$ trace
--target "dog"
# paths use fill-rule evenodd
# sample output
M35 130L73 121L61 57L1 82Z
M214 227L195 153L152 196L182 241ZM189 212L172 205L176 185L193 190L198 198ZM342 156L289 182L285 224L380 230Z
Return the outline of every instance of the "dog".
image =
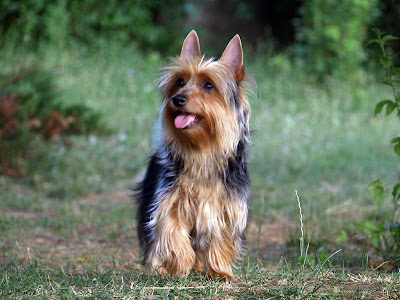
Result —
M245 239L244 232L247 222L250 197L250 183L246 158L246 152L250 144L250 131L249 127L250 107L247 95L255 85L254 81L250 80L245 72L242 45L239 35L233 36L219 60L207 59L201 55L198 35L193 29L187 36L183 43L180 56L173 59L171 64L161 70L161 76L159 87L162 98L162 103L156 122L153 142L155 151L150 159L145 177L138 187L138 233L143 253L144 264L161 275L185 276L192 270L200 272L212 278L221 278L234 281L233 268L245 251Z

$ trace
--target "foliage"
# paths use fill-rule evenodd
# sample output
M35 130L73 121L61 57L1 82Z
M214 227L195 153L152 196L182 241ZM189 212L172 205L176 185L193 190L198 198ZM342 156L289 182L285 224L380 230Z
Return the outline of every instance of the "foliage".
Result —
M400 9L400 1L386 0L380 0L379 3L379 8L381 12L380 15L374 23L374 27L379 28L383 31L388 32L397 33L395 32L400 32L400 22L398 22ZM400 52L400 40L395 40L391 42L390 47L396 51L396 52ZM373 36L371 33L371 39Z
M354 74L357 70L364 57L363 49L362 45L368 29L368 25L377 13L377 0L345 0L341 1L329 0L306 0L300 11L302 19L297 25L297 39L299 44L296 48L300 56L304 58L306 62L305 67L309 72L313 72L320 76L330 74L349 77L347 76Z
M398 217L397 213L400 207L400 179L392 186L392 203L391 216L389 220L384 220L376 221L366 220L359 224L364 233L368 234L372 244L384 257L396 256L400 255L400 222L396 221ZM395 66L394 59L398 53L390 54L387 49L390 41L399 39L391 35L387 35L379 30L375 29L376 38L370 40L367 45L375 44L379 46L381 53L379 60L383 70L384 83L390 87L394 98L381 100L375 107L374 116L382 112L383 109L386 105L386 111L385 115L388 116L394 112L400 120L400 67ZM368 185L369 189L373 191L372 198L377 207L381 208L386 197L383 180L379 179ZM394 145L394 152L400 156L400 136L391 140Z
M179 21L183 11L184 0L174 1L169 0L160 2L155 0L147 1L130 1L114 0L110 1L92 0L59 0L55 1L5 0L0 2L0 29L1 43L13 42L35 46L44 41L48 41L65 44L71 37L93 45L103 38L124 43L135 41L140 45L153 47L164 51L175 44L170 42L180 33Z
M53 140L62 133L71 134L85 134L106 128L101 123L100 114L83 104L68 105L60 101L59 92L56 85L56 78L53 72L44 71L34 65L20 70L15 74L4 74L0 78L0 166L5 174L11 176L24 176L25 170L19 165L29 153L33 142L40 142L43 138Z

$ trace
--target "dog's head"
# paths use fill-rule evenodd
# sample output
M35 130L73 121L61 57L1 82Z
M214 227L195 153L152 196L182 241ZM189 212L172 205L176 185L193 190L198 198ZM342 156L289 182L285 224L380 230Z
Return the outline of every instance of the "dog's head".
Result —
M224 52L219 60L207 59L201 56L199 40L196 33L193 29L184 40L180 57L172 60L173 64L164 68L162 77L159 85L163 99L162 116L162 126L164 142L168 143L177 151L211 151L218 149L232 154L240 139L249 135L249 104L243 84L245 77L242 46L240 38L237 34L228 44Z

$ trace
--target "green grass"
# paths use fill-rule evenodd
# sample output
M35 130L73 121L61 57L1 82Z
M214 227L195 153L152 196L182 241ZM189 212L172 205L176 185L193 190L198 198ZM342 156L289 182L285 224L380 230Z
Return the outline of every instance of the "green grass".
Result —
M398 274L383 266L376 271L372 267L380 259L360 233L357 222L367 219L384 218L389 210L389 198L381 210L376 210L366 185L379 177L392 182L400 170L389 140L397 134L398 122L395 118L372 117L374 104L391 95L386 87L378 84L373 76L367 74L356 83L329 79L322 85L303 73L300 65L282 64L282 59L266 58L260 54L248 62L246 69L256 78L260 97L251 97L253 138L249 167L251 175L253 200L248 231L249 255L237 271L238 281L232 284L206 279L193 273L186 279L151 277L141 268L135 226L135 207L127 192L142 174L151 151L152 126L160 100L156 89L158 68L166 62L155 53L143 54L133 47L120 49L115 44L102 49L87 49L75 45L62 49L44 47L34 54L22 49L3 49L0 55L0 70L9 71L17 68L19 62L42 64L60 74L58 81L64 100L72 103L83 102L103 113L104 120L113 130L110 136L72 137L66 143L38 144L31 149L28 171L32 175L21 179L0 178L0 296L4 298L42 297L47 298L117 298L122 297L243 298L382 298L399 293ZM295 189L299 192L305 226L305 243L308 247L306 265L298 264L300 228ZM348 241L334 242L342 230L347 231ZM326 257L341 250L322 265Z
M240 279L233 284L217 280L210 281L199 275L193 273L184 279L169 277L150 276L139 269L133 269L126 273L105 272L98 269L99 262L92 263L85 274L65 272L64 268L54 268L41 266L34 262L27 267L15 262L11 262L6 270L3 270L3 290L0 294L4 299L8 296L23 295L27 297L35 297L71 299L82 298L100 299L121 298L153 298L204 299L230 299L234 298L241 299L275 299L279 298L288 299L375 299L395 297L399 291L398 287L392 284L398 279L391 276L379 276L375 274L351 275L338 272L324 270L318 274L311 272L294 272L292 266L282 266L280 270L272 274L254 265L247 264L239 271Z

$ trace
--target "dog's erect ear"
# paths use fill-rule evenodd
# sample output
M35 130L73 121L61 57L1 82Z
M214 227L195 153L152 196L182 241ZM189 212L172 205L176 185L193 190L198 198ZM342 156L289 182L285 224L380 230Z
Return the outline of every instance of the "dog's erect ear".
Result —
M193 57L199 57L201 56L199 40L198 36L195 30L192 30L187 36L184 41L182 47L180 59L183 60L187 60Z
M243 57L243 53L242 46L240 38L238 34L236 34L231 40L228 44L225 50L220 59L220 63L221 62L227 65L231 68L234 73L236 77L238 82L239 82L243 79L244 75Z

